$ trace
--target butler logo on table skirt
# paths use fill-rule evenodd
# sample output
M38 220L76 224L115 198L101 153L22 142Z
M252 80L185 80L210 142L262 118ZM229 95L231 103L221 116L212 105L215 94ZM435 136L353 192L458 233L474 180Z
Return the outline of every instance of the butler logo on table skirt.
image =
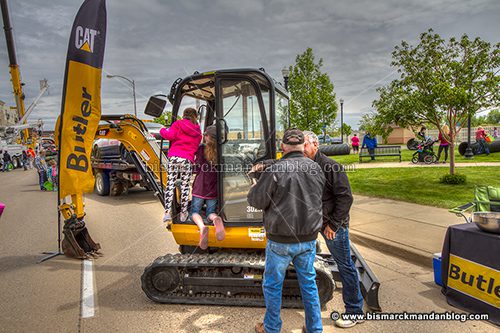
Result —
M448 287L481 301L498 308L500 307L500 272L497 270L454 255L450 254L448 277Z

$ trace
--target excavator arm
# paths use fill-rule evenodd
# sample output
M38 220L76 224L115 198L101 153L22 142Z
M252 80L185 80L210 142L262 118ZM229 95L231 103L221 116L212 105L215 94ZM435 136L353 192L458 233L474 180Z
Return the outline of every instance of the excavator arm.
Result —
M163 205L164 205L163 192L163 186L166 182L167 161L160 148L153 137L149 135L146 128L143 123L132 115L122 115L118 116L102 116L101 120L107 123L99 125L96 134L96 138L111 139L119 140L131 157L138 171L148 184Z
M101 118L101 123L98 127L96 133L95 138L115 139L121 142L130 155L137 169L164 206L163 189L162 184L166 183L166 159L155 140L150 137L143 122L131 115L103 115ZM85 213L84 208L84 198L83 194L72 194L69 199L61 204L59 208L64 218L64 225L63 232L65 236L62 243L63 252L69 257L82 258L86 258L99 253L100 245L92 240L84 222Z

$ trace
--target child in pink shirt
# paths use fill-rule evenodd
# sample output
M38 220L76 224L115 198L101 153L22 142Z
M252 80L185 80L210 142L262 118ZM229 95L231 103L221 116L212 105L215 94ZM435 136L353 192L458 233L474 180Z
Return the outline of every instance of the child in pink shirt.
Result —
M179 177L181 180L181 206L180 221L185 222L188 216L189 186L190 180L192 173L192 164L194 161L194 157L202 138L200 126L197 122L198 116L196 109L192 108L186 108L183 113L183 119L175 121L169 129L163 127L160 131L160 135L164 138L170 141L169 151L167 156L168 160L168 178L165 193L165 214L163 220L165 222L171 219L171 211L175 187L175 182Z

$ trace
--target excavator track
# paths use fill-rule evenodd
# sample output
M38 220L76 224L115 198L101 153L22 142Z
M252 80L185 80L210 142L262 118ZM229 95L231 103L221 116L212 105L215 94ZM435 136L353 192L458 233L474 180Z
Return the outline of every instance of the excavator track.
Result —
M149 299L159 303L222 305L259 307L265 306L262 288L262 280L265 264L265 258L263 254L253 253L241 253L217 252L212 254L169 254L159 257L150 265L146 268L141 278L143 290ZM289 265L283 287L283 293L282 306L288 308L302 308L299 285L293 265ZM331 299L335 285L331 273L323 262L317 259L315 263L317 285L322 306Z

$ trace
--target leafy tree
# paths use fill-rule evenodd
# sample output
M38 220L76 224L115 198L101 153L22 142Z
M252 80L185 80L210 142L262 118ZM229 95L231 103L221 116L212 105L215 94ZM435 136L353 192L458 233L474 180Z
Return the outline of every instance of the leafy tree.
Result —
M359 122L359 130L361 131L370 132L374 136L378 135L382 136L383 142L386 143L389 136L393 129L390 124L384 121L382 117L378 114L374 112L369 112L371 113L364 114Z
M335 119L338 107L335 98L334 87L326 73L322 73L321 69L323 62L322 58L316 64L312 49L309 48L302 54L297 55L295 65L290 67L290 74L288 84L291 97L290 104L290 120L291 126L309 130L317 133L321 132L324 124L328 127Z
M161 117L155 118L154 117L153 122L161 124L165 126L170 123L172 114L172 111L165 111L159 116Z
M489 114L481 116L475 116L471 118L471 125L472 127L476 127L482 125L496 125L500 124L500 110L493 110L489 112Z
M488 124L490 124L495 125L500 124L500 110L496 109L498 110L494 110L490 111L488 115L486 120Z
M344 136L347 137L352 134L352 127L349 125L345 123L344 122L342 128Z
M485 115L481 116L475 116L471 118L471 127L476 127L485 124L489 123L488 122L487 116L483 116Z
M450 133L441 133L450 144L450 174L455 174L455 158L454 151L455 139L462 127L466 125L468 115L472 116L479 110L498 105L500 97L500 78L498 74L500 66L500 43L493 45L478 38L471 40L465 33L460 39L452 38L447 42L431 29L421 34L419 45L413 46L404 41L396 47L392 54L393 60L391 65L396 68L400 74L400 79L392 81L389 85L379 88L380 98L373 103L383 123L394 123L402 127L415 126L424 123L431 123L440 129L443 124L448 124L450 128Z

